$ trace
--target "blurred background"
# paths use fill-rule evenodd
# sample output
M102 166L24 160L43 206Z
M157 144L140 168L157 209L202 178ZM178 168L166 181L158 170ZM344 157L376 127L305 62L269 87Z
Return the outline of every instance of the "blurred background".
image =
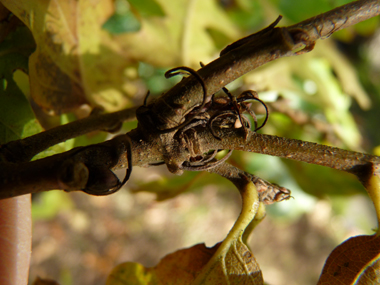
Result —
M168 253L203 242L210 247L224 239L239 214L241 201L238 193L230 182L208 173L188 172L181 176L170 175L164 166L147 168L134 168L132 178L122 190L108 197L94 197L81 193L47 192L33 197L33 249L30 276L31 283L37 276L57 280L61 285L80 284L96 285L104 284L109 273L117 264L127 261L138 262L148 267L154 266ZM342 148L380 155L380 134L378 130L380 99L380 31L378 17L334 34L331 38L319 41L312 52L296 57L281 59L261 67L227 86L235 96L248 89L257 90L270 109L270 120L260 132L336 146ZM376 221L373 207L362 186L353 176L329 169L252 153L235 152L229 162L247 171L290 189L294 198L267 207L267 216L252 234L249 244L262 270L265 281L272 285L316 284L325 260L334 247L351 236L373 233ZM168 33L164 45L174 56L165 58L165 51L159 43L154 56L162 61L144 55L125 66L123 71L127 80L123 86L126 99L115 106L116 110L141 103L148 89L154 99L180 79L166 80L163 75L166 70L175 66L187 65L198 69L200 60L206 64L216 58L222 48L241 37L257 31L274 21L280 13L284 17L278 26L290 25L349 2L342 0L222 0L198 1L182 0L180 5L167 0L115 0L113 13L102 24L101 29L115 39L125 36L163 32ZM34 111L42 126L48 128L74 120L86 112L85 108L61 115L46 114L34 103ZM75 146L95 143L111 137L105 133L92 133L49 149L51 153L67 150ZM28 95L28 78L23 72L13 75L18 85ZM136 127L136 122L124 123L122 132L126 132ZM258 104L253 108L262 120L265 112ZM152 24L164 22L162 29L155 31Z

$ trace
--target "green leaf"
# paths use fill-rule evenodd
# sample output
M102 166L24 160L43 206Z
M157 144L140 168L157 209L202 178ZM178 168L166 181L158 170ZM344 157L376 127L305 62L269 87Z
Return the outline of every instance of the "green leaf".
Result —
M113 15L104 23L103 28L113 34L118 34L132 32L137 32L141 27L139 20L135 16L131 10L130 12L130 8L126 0L115 0L115 14Z
M128 1L139 13L142 17L158 16L163 17L161 16L165 16L165 13L159 4L154 0L128 0Z
M141 29L141 25L140 23L130 11L126 13L122 15L118 14L113 15L103 26L103 28L113 34L118 34L131 32L135 32Z
M100 2L96 5L87 1L34 1L22 0L16 2L12 0L5 0L1 2L32 31L37 46L36 50L29 58L29 71L31 86L31 97L42 109L49 110L59 114L71 111L86 103L93 106L102 105L106 111L115 111L127 106L129 102L128 95L132 97L136 92L127 84L129 77L124 72L125 68L134 64L130 57L124 52L120 51L120 47L115 42L112 35L101 27L114 13L113 1L109 0Z
M252 32L259 29L265 19L264 9L261 2L257 0L241 0L236 2L235 6L227 10L227 11L231 20L235 23L242 29L247 31ZM269 21L272 19L267 19L265 20Z
M71 200L69 196L65 193L61 191L50 191L48 192L44 192L40 195L33 201L32 206L32 217L33 221L42 220L50 220L54 218L61 210L66 209L70 209L73 205Z
M291 0L293 1L285 0L280 0L278 6L278 7L283 15L291 20L296 23L319 14L327 11L334 8L330 3L330 1L326 0L313 1L297 0Z
M341 195L348 196L358 194L364 194L365 191L362 185L355 176L347 173L321 166L297 162L290 160L283 160L283 162L287 167L288 170L301 188L307 193L320 198L332 195Z
M0 43L0 104L0 144L19 139L40 132L42 129L36 120L33 112L27 99L17 84L14 79L14 70L28 70L28 57L34 49L34 42L29 30L25 27L19 27L8 35L6 39Z

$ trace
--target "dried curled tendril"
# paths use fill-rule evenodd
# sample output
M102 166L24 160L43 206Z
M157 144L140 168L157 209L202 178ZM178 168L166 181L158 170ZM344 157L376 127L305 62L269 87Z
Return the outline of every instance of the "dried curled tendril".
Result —
M187 161L183 163L182 168L183 170L196 171L202 171L214 168L215 167L220 165L226 161L231 155L233 151L234 150L229 150L229 151L222 159L218 160L214 159L219 151L218 150L214 150L212 154L209 154L205 156L205 157L198 161Z
M184 74L192 75L198 80L202 87L203 91L203 97L201 105L198 107L198 111L194 113L190 116L186 118L186 120L182 123L175 127L158 131L161 133L168 133L182 128L189 124L201 111L204 106L205 106L207 98L207 90L206 85L202 77L196 71L191 68L183 66L182 67L178 67L168 70L165 74L165 78L170 78L177 75ZM146 99L145 97L144 104L146 104ZM148 96L149 92L147 95Z
M251 129L250 121L242 115L245 111L253 118L254 126L254 132L260 130L266 123L268 119L268 109L264 102L258 98L257 92L251 90L245 91L237 97L233 96L224 86L223 90L227 97L221 98L217 98L213 95L210 102L206 103L207 99L207 90L205 82L198 72L188 67L177 67L166 72L164 77L169 78L176 75L183 74L193 75L203 88L203 98L202 103L187 114L184 122L175 127L163 130L159 130L160 133L168 133L179 129L179 134L183 136L185 132L198 126L208 127L215 138L222 140L215 132L214 127L225 128L234 128L238 119L244 131L246 139L248 136L248 129ZM210 154L208 154L203 157L191 157L192 161L187 161L182 164L181 169L186 170L199 171L211 169L223 163L228 159L232 152L232 149L221 160L216 160L215 157L220 150L215 150ZM258 101L265 107L266 114L263 122L259 127L256 114L251 110L249 104L253 101ZM145 106L149 92L144 101ZM163 162L154 164L155 165L163 164ZM204 66L201 62L202 68Z
M219 112L217 112L210 118L209 123L210 130L215 138L220 139L215 133L213 127L214 122L218 121L222 121L218 124L223 127L223 118L236 119L231 121L234 122L238 119L245 132L246 139L248 135L248 128L251 128L249 120L241 114L246 111L250 114L253 119L255 128L254 127L254 132L256 132L262 128L266 123L268 119L269 114L268 109L266 105L263 101L258 98L257 92L250 90L245 91L235 98L224 86L223 90L228 96L228 101L221 103L217 102L213 95L212 104L215 105L219 104ZM250 109L247 102L251 101L257 101L261 103L264 107L266 111L266 115L264 120L260 127L258 125L257 118L255 113ZM228 123L228 119L224 119L224 124Z
M214 94L212 97L211 102L206 103L208 95L206 85L203 79L198 72L188 67L179 67L168 70L165 74L166 79L177 75L184 74L193 75L201 85L203 90L203 97L201 105L194 108L185 118L184 122L175 127L158 131L161 133L168 133L177 130L185 131L202 123L197 122L193 123L194 120L206 119L211 132L215 138L220 139L213 130L213 126L214 122L220 121L224 123L235 121L234 119L239 119L240 123L244 130L246 137L248 136L248 128L251 128L249 120L242 115L242 113L247 112L250 114L254 121L254 132L260 130L267 122L269 113L266 105L263 101L259 99L256 91L248 90L243 92L237 97L233 96L228 90L227 88L223 87L223 91L227 94L229 100L220 101L220 98L216 99ZM256 114L250 109L248 104L252 101L257 101L261 103L265 109L266 113L264 121L259 127L258 124ZM149 92L148 92L144 100L144 105L146 105ZM226 126L219 122L219 127L226 127ZM204 66L201 62L202 68Z

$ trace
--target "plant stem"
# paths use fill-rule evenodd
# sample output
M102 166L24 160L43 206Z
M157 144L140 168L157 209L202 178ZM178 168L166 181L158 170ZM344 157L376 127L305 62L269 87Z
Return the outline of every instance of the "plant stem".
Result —
M372 164L380 164L380 157L368 154L345 150L338 148L315 143L275 136L255 133L251 132L246 141L241 129L227 129L219 133L221 141L215 139L210 132L203 130L199 130L199 135L202 139L201 144L206 149L233 149L258 153L315 164L353 173L363 180L367 180L368 171L372 168Z
M54 128L37 134L20 140L10 142L0 146L0 158L3 157L3 160L11 162L26 162L33 158L33 156L54 145L90 132L98 130L105 130L103 131L111 130L118 126L121 126L122 122L134 120L137 107L135 107L122 110L117 112L100 115L91 115L88 117L63 125Z

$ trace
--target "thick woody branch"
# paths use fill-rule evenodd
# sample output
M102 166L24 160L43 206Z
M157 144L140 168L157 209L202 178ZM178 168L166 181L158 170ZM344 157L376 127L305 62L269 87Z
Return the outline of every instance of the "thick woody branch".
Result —
M132 166L128 164L128 155L130 140L127 135L121 135L102 143L85 147L81 147L75 148L67 152L55 155L35 161L14 163L12 162L0 162L0 199L12 197L29 193L35 193L50 190L59 189L69 191L81 190L87 193L98 195L105 195L113 193L113 189L121 184L119 180L112 171L112 169L119 168L127 168L131 169Z
M68 191L79 190L97 183L110 188L114 187L117 183L116 179L110 171L116 169L128 167L127 154L125 143L127 135L121 135L112 140L86 148L77 148L65 153L56 155L36 161L23 163L0 163L0 199L24 194L56 189L63 189ZM193 142L199 149L200 154L217 149L230 149L253 152L324 166L348 172L357 175L364 184L375 168L380 162L380 157L376 156L303 141L250 132L247 141L243 129L218 129L218 135L222 140L216 139L208 128L196 128L198 135L198 140ZM146 142L137 129L128 134L132 142L133 166L147 167L156 164L165 160L159 136ZM217 173L229 179L234 183L238 183L244 172L232 166L228 167L224 164L208 171ZM188 146L173 142L171 157L185 162L189 154ZM255 182L257 178L251 174L251 179ZM264 186L269 184L259 181Z

